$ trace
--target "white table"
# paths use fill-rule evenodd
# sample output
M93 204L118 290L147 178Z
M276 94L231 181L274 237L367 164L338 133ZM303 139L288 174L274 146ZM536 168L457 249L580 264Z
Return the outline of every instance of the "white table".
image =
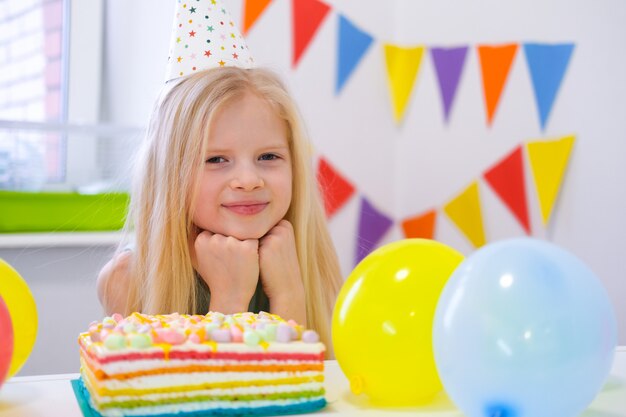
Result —
M79 374L61 374L40 376L16 377L8 381L0 390L0 417L23 417L46 416L83 417L70 384L70 380L77 378ZM313 415L334 414L344 416L374 416L407 415L427 417L463 417L462 413L456 409L444 393L427 406L416 408L394 409L378 409L370 407L365 396L356 396L349 391L349 384L339 367L336 361L327 361L325 365L325 385L327 393L328 406L317 413L306 414ZM603 389L585 412L583 417L626 417L626 346L618 347L611 373Z

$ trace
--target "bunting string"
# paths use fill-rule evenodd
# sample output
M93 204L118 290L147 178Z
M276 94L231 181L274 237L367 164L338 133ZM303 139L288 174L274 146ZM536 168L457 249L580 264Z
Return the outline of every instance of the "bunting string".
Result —
M494 45L487 44L450 46L424 45L402 46L378 40L344 14L337 12L329 5L320 0L291 0L292 10L292 65L295 70L306 54L306 50L315 37L322 23L333 13L337 18L335 95L341 94L365 56L375 43L381 45L386 66L390 100L394 119L398 125L402 122L425 57L430 56L433 62L443 108L443 120L449 124L453 105L465 66L468 51L475 50L479 59L487 127L491 127L496 119L497 109L501 101L512 66L521 49L525 58L535 99L540 129L544 131L570 61L575 45L571 43L554 43L518 42ZM243 14L244 34L248 32L270 4L272 0L244 0Z
M402 219L396 220L376 206L324 157L319 158L317 177L325 204L327 216L330 220L356 194L360 200L358 231L355 252L355 265L377 246L394 224L399 224L406 238L418 238L437 239L436 219L441 213L445 214L473 247L477 248L489 242L484 227L484 218L480 193L480 184L489 185L494 192L528 235L532 234L528 213L528 199L527 188L524 180L526 166L531 168L533 183L540 207L544 227L547 227L552 212L558 198L575 139L574 134L550 140L528 141L520 145L471 181L461 192L449 198L440 206Z

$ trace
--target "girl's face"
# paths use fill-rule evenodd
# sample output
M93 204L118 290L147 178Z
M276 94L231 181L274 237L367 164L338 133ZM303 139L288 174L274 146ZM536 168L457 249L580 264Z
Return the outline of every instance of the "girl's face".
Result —
M222 235L234 237L241 240L261 238L284 217L290 205L292 193L292 161L287 136L287 125L275 112L266 101L251 93L246 93L243 97L228 103L216 114L208 140L204 166L200 172L193 217L193 221L198 228Z

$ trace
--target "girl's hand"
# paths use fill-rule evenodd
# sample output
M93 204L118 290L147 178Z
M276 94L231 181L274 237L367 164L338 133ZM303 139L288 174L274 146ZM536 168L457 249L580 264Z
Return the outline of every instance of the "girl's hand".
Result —
M306 326L306 312L304 287L302 282L299 263L296 250L294 233L292 225L286 220L282 220L259 241L260 275L264 291L269 298L271 312L279 315L285 319L293 319L299 324Z
M201 231L195 239L193 247L192 258L193 266L207 284L211 293L209 310L230 314L247 311L249 303L256 289L259 273L259 267L258 240L254 239L241 241L235 238L212 233L208 231Z

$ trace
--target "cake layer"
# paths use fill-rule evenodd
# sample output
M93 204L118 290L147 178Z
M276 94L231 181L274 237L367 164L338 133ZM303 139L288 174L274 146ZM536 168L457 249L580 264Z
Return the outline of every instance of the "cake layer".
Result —
M122 403L147 402L161 402L165 401L178 402L184 402L180 399L185 397L185 401L191 401L187 399L198 399L203 398L221 400L228 398L229 400L266 399L290 398L302 394L307 397L323 395L324 391L323 383L319 382L313 382L297 384L256 386L225 388L219 388L181 392L170 392L157 394L129 395L115 395L113 396L101 395L91 390L86 380L83 380L91 395L92 400L98 405L102 407L108 407L112 404Z
M325 349L323 343L306 343L300 342L260 344L256 346L249 346L242 343L196 343L188 342L175 346L163 344L156 344L148 348L134 348L128 347L121 351L109 350L101 343L94 343L91 339L89 333L82 333L79 337L80 348L91 358L102 364L120 361L126 362L151 359L161 360L186 359L198 359L203 360L207 359L260 360L290 360L323 361Z
M323 361L271 360L224 360L220 359L200 360L196 359L178 360L137 360L130 362L115 362L101 365L81 352L81 357L99 379L106 379L111 378L120 379L153 373L166 373L170 370L217 370L221 371L228 370L237 371L241 370L256 371L266 371L270 370L281 371L314 370L323 370Z
M180 392L193 390L217 388L228 388L240 386L258 386L292 384L296 384L308 382L323 382L323 372L315 371L291 372L201 372L151 375L122 380L112 379L98 380L92 371L83 364L81 368L81 373L95 392L101 395L138 395L151 393L174 392Z
M205 401L182 404L175 403L167 405L145 407L96 409L90 398L89 392L80 379L71 382L76 393L86 404L94 416L113 417L129 416L140 417L185 417L236 416L275 415L296 414L310 412L323 408L326 404L324 396L299 399L285 400L227 401Z

